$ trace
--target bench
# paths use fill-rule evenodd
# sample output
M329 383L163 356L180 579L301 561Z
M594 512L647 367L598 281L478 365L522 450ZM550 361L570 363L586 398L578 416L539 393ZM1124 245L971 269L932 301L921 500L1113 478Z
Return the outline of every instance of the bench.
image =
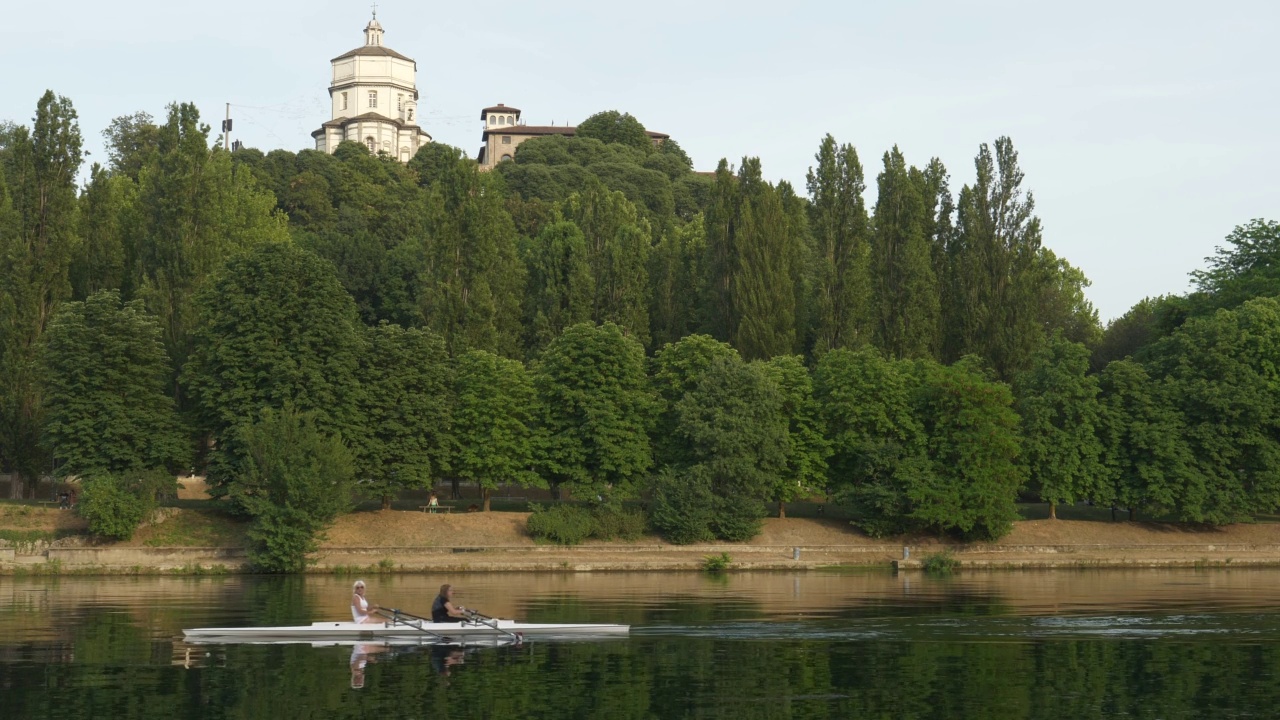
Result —
M419 506L421 511L428 513L451 513L453 509L453 506L443 505L434 506L426 505Z

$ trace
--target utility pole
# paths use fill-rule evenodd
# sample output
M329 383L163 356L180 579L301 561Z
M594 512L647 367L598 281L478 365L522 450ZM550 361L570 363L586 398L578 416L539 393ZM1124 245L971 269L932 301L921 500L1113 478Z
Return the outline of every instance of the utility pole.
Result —
M229 101L226 105L226 113L225 118L222 124L222 130L224 137L224 149L230 151L230 140L229 138L232 127L232 121L230 115L230 104Z

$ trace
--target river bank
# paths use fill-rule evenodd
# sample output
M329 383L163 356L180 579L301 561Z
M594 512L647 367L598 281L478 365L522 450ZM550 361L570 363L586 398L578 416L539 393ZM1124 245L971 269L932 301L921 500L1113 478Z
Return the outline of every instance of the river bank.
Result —
M1062 520L1029 520L1016 523L1012 533L996 542L964 544L931 537L870 538L842 520L801 518L766 518L761 534L747 543L676 546L651 535L634 542L589 543L571 547L536 544L524 531L526 512L436 514L393 510L352 513L337 520L315 557L314 572L410 572L651 571L700 569L708 556L728 555L730 569L765 570L874 567L916 570L931 554L950 553L962 569L1280 566L1280 524L1265 523L1206 529L1163 523ZM170 509L160 521L140 529L130 542L100 544L83 535L83 521L66 510L10 506L0 516L0 527L11 538L0 545L0 573L196 574L245 570L244 527L200 510Z

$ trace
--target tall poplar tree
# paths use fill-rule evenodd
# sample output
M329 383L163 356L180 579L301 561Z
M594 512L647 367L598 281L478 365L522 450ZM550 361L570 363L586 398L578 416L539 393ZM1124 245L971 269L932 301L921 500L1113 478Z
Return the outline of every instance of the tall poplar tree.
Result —
M427 325L443 337L453 355L472 349L484 349L509 357L521 355L521 299L525 285L525 270L517 252L515 224L504 205L505 190L501 176L495 173L481 173L477 167L459 163L450 178L432 186L431 237L427 244L425 277L421 302Z
M69 268L77 239L77 209L75 179L82 162L82 142L76 112L68 99L48 91L39 99L32 128L21 126L9 128L0 139L0 464L16 470L18 477L11 487L12 496L21 498L26 482L33 482L49 462L38 433L42 422L40 390L35 361L40 340L59 303L70 295Z
M528 275L528 283L524 299L524 326L527 348L535 353L558 337L568 326L591 320L594 297L594 282L588 261L586 240L577 225L566 220L546 226L539 235L525 242L523 255Z
M823 139L815 158L818 166L810 168L807 177L807 188L810 195L810 228L813 235L815 272L813 320L815 336L814 351L819 354L831 349L856 347L868 342L870 288L868 271L870 226L864 198L865 184L863 170L856 151L851 145L838 145L830 134Z
M871 258L872 300L876 344L893 358L927 358L935 356L940 312L940 301L927 232L932 220L917 183L913 181L902 154L896 147L884 155L884 168L878 178L878 193L870 252Z
M593 322L614 322L646 344L649 340L648 271L651 232L648 224L639 214L635 206L620 192L608 190L602 183L591 181L583 192L571 195L564 203L564 216L580 228L586 241L587 257L594 283Z
M762 359L791 352L796 345L796 295L792 264L797 261L791 233L793 226L784 210L779 191L763 180L759 158L745 158L736 176L729 173L727 162L722 161L716 177L712 205L705 217L707 233L707 260L705 264L709 335L731 342L747 359Z
M704 275L702 271L706 250L706 229L702 216L697 216L689 222L665 232L650 254L650 314L652 345L658 347L676 341L694 332L699 327L700 305Z
M1043 273L1037 272L1037 259L1041 245L1041 223L1034 213L1034 198L1021 188L1024 175L1017 162L1017 153L1008 137L996 139L994 151L984 143L975 161L977 176L974 185L962 188L958 204L958 227L949 254L954 275L953 318L957 331L956 344L946 356L951 360L965 354L976 354L992 365L1002 378L1010 378L1026 367L1044 332L1038 323L1037 309L1045 280Z

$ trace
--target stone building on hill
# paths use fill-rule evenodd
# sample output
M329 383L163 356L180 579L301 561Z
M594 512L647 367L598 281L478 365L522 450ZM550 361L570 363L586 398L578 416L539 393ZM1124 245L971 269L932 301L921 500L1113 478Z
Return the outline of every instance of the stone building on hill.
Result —
M500 103L483 109L480 118L484 125L482 133L482 145L477 160L482 170L490 170L501 162L513 158L517 147L522 143L533 138L553 135L574 136L576 128L572 126L534 126L521 124L521 110ZM667 134L648 131L649 136L656 146L670 138Z
M316 149L332 153L341 141L361 141L374 153L385 153L406 163L424 145L432 141L431 136L419 126L418 93L416 86L416 61L383 45L383 29L375 15L365 27L365 44L331 60L332 76L329 91L333 118L312 133Z

